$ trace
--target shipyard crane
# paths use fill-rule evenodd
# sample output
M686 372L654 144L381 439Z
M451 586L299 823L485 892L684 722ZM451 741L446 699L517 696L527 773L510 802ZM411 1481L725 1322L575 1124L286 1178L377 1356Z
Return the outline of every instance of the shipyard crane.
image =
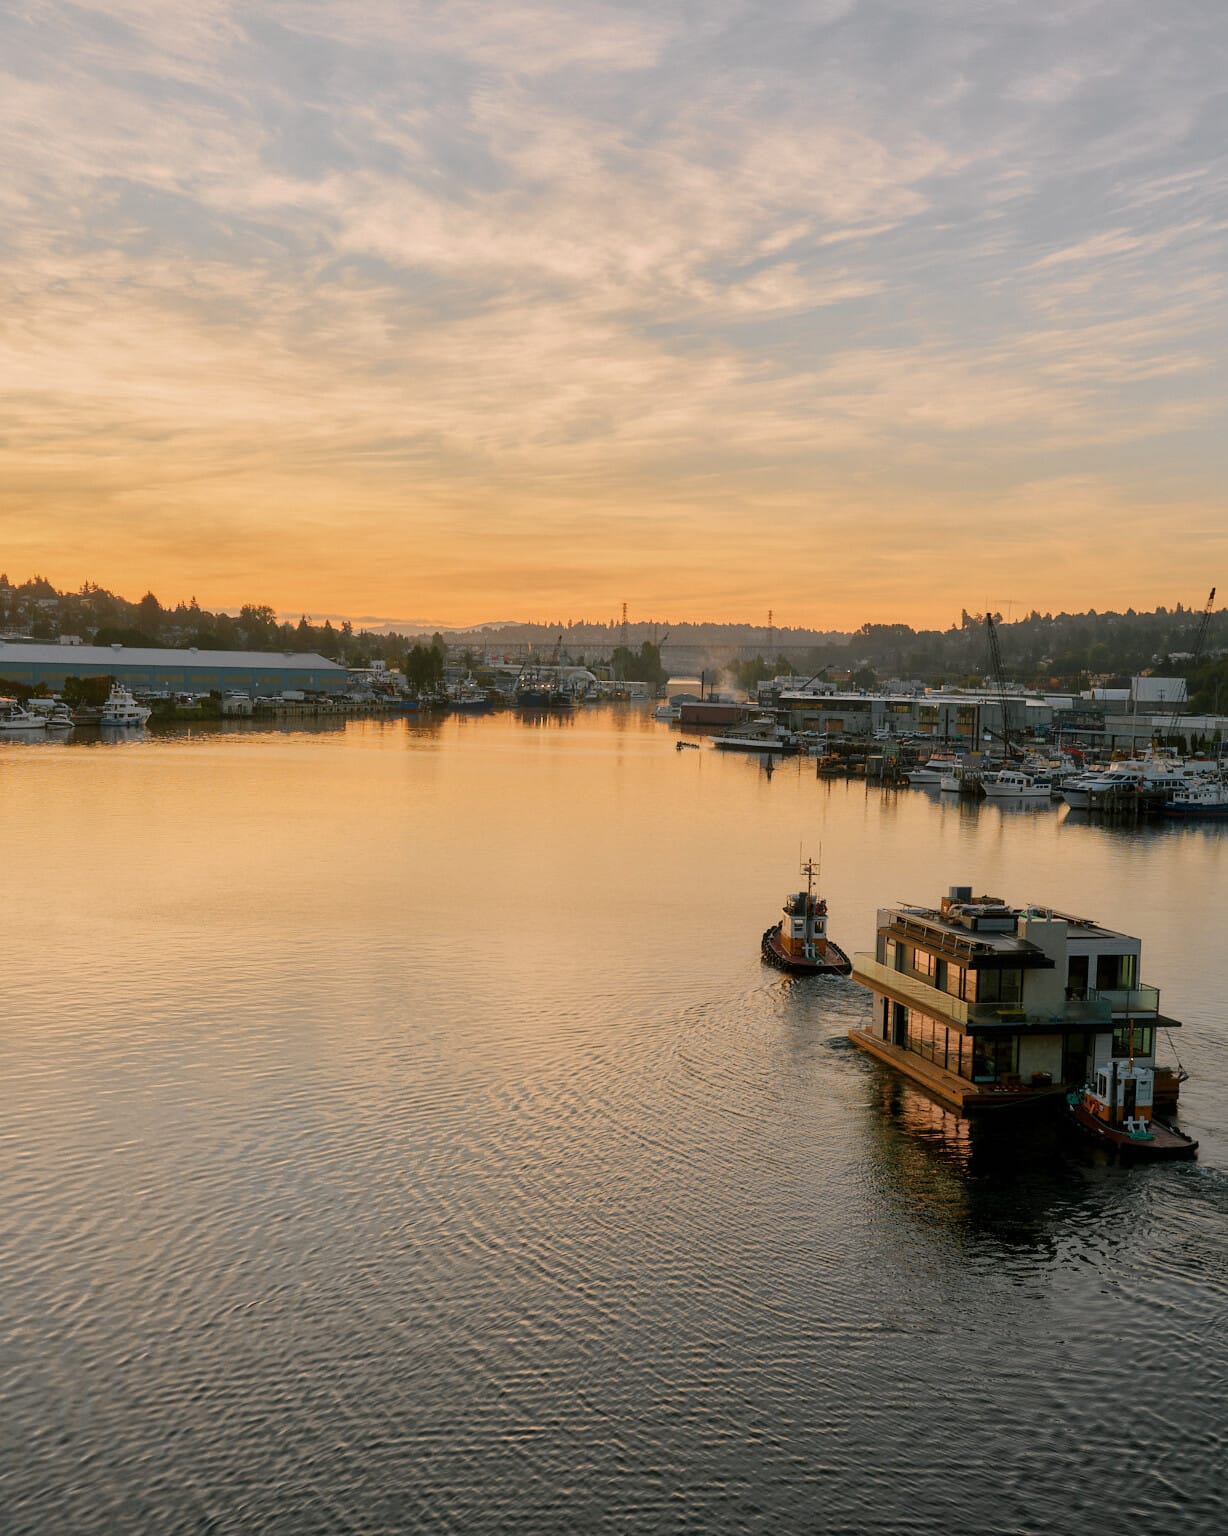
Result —
M984 616L989 644L992 675L996 684L1001 713L1001 737L1005 754L1008 758L1021 756L1020 751L1015 747L1010 733L1005 673L999 643L997 629L992 612L987 611Z
M1192 660L1187 672L1187 677L1192 679L1198 668L1204 651L1217 588L1213 587L1210 592L1197 629ZM1170 741L1174 737L1182 711L1182 705L1188 702L1189 689L1187 682L1186 697L1175 700L1173 709L1164 729L1163 740Z

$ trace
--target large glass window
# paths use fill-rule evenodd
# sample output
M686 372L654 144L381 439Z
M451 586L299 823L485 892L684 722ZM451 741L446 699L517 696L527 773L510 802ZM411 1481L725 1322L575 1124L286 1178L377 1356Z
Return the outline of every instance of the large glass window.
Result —
M1018 1051L1018 1035L1013 1035L996 1036L974 1036L972 1043L972 1075L975 1082L992 1082L1017 1073Z
M1022 994L1022 972L1017 969L989 969L976 971L976 1001L981 1004L1015 1005L1020 1001Z
M965 998L966 994L967 973L964 967L952 961L946 963L945 990L954 997Z
M1124 955L1101 955L1097 957L1096 970L1096 986L1098 990L1111 990L1132 988L1136 983L1136 957L1132 954Z
M924 978L932 978L935 972L936 960L934 956L920 949L916 949L914 953L913 968L915 974Z
M1133 1055L1140 1057L1149 1057L1153 1054L1154 1042L1154 1031L1152 1026L1135 1024L1133 1028ZM1131 1054L1130 1045L1130 1026L1114 1027L1112 1053L1115 1058L1126 1058Z

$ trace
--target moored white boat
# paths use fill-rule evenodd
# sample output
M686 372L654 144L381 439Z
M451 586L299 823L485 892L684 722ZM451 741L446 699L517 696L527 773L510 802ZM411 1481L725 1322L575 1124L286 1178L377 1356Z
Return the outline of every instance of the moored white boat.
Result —
M45 730L47 723L47 717L33 713L26 709L15 699L3 698L0 702L0 732L25 732L37 730Z
M1051 801L1051 784L1049 780L1019 770L1005 769L985 777L982 782L985 793L989 798L1000 798L1036 800L1047 802Z
M735 727L712 738L714 746L720 749L783 755L797 753L800 745L797 733L783 729L771 716L761 716L745 727Z
M1102 772L1086 774L1063 782L1062 797L1073 809L1090 809L1114 791L1121 791L1170 795L1189 786L1192 781L1182 765L1165 759L1137 758L1114 763Z
M947 754L936 754L929 758L925 764L919 765L908 771L905 776L907 783L911 786L941 786L943 779L953 775L960 762L957 757Z
M131 693L119 683L113 685L100 717L100 724L105 727L136 727L143 726L152 714L150 708L137 702Z

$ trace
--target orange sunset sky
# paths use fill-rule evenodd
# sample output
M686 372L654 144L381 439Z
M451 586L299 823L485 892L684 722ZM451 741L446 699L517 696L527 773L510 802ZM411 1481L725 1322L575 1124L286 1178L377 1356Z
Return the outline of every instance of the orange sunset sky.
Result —
M284 611L449 622L561 616L717 618L836 628L872 620L946 626L963 606L1053 610L1200 603L1225 561L1226 11L1212 1L783 0L778 4L436 4L327 0L81 0L7 7L0 19L0 563L9 572L223 607L259 600Z

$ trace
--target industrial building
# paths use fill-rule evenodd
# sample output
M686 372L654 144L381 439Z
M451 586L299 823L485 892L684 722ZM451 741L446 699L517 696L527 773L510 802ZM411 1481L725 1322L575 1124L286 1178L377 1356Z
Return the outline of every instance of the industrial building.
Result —
M304 653L202 650L193 647L172 649L23 642L0 639L0 679L37 688L42 684L55 691L63 688L66 678L111 677L129 688L142 691L203 694L235 691L274 696L288 690L337 695L346 692L348 669L317 654Z

